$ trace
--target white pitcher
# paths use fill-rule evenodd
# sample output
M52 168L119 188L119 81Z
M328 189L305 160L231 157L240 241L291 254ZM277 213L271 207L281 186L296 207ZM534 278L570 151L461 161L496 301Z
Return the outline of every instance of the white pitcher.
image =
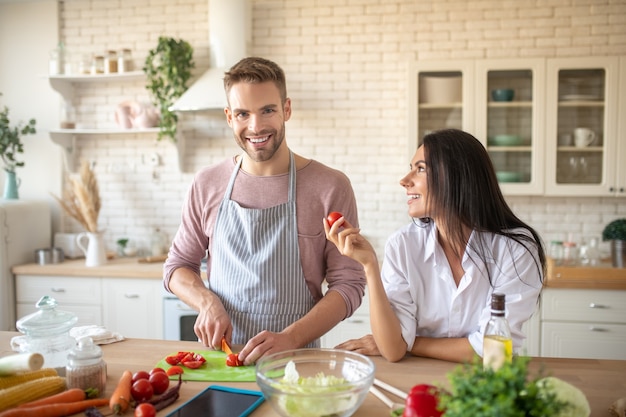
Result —
M77 246L81 249L85 256L86 260L86 267L93 267L105 264L106 260L105 246L102 234L101 233L81 232L76 238ZM82 243L86 237L88 239L87 246Z

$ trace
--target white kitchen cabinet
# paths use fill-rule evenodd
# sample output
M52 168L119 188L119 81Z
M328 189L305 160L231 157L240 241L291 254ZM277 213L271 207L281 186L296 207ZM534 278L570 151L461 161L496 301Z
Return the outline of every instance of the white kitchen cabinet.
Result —
M409 66L409 154L413 154L425 133L434 130L453 127L462 129L476 136L486 146L498 175L503 193L509 195L588 196L626 196L626 114L626 95L618 93L626 89L626 57L601 57L550 59L472 60L414 63ZM428 78L456 76L462 80L461 97L458 101L447 102L423 96L424 81ZM588 128L596 134L595 140L587 146L575 146L575 128ZM489 95L494 88L512 88L516 93L511 102L494 102ZM514 144L497 144L497 138L514 140Z
M545 116L542 106L545 101L545 63L543 59L481 60L476 62L475 77L475 135L487 148L499 180L502 191L508 195L541 195L544 189L544 165L543 161ZM511 101L495 101L492 96L493 89L512 89L515 95Z
M617 57L596 57L592 58L576 58L548 59L547 64L546 150L546 193L550 195L577 196L626 196L626 182L624 168L624 156L626 152L624 144L623 120L626 109L622 92L626 89L625 60ZM596 138L589 144L577 143L574 131L578 128L583 128L591 130Z
M87 140L99 137L114 135L153 134L157 134L160 128L130 129L126 129L114 127L110 128L94 128L96 127L84 128L79 127L72 129L50 129L50 136L53 141L64 149L65 153L66 165L70 171L74 171L76 163L75 159L76 142L79 140ZM64 103L73 103L75 96L76 85L90 83L96 85L114 84L136 82L140 81L145 79L145 74L141 71L134 71L125 73L93 75L57 75L48 77L51 86L55 90L62 96ZM113 114L114 109L109 109L109 113ZM76 115L80 120L80 112Z
M562 289L552 289L548 288L543 291L541 313L541 356L548 357L558 357L626 360L626 291L620 290Z
M36 304L43 295L50 295L57 301L59 309L77 314L78 320L77 325L103 325L109 330L121 333L124 337L163 339L162 284L161 279L144 279L97 277L65 277L41 275L16 274L16 295L18 319L37 311Z
M485 145L500 177L501 188L505 194L541 194L543 190L543 136L544 122L542 109L545 98L545 61L541 59L526 59L522 60L501 60L422 62L412 64L409 71L409 154L413 154L424 135L430 131L446 128L457 128L471 133ZM448 101L433 93L445 79L461 78L460 101ZM498 88L512 88L515 95L512 101L496 102L491 97L491 90ZM515 141L510 144L495 143L495 140L505 136Z
M321 338L321 346L324 348L333 348L339 344L351 339L357 339L371 333L369 314L369 300L367 291L367 287L360 307L356 310L352 316L344 320L338 324Z
M37 311L36 305L40 298L46 295L53 297L58 303L58 309L75 313L78 318L77 325L102 324L101 281L97 278L86 277L74 278L51 277L28 275L16 275L16 300L17 308L16 315L18 319Z
M161 280L114 278L104 278L103 283L103 295L102 300L104 308L104 324L107 329L118 332L127 337L159 339L163 339L163 315L161 298L162 284Z

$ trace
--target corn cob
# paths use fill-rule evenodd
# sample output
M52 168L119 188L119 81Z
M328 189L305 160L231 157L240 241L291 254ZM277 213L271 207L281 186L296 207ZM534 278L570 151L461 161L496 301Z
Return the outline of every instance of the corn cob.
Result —
M17 374L9 376L0 376L0 390L8 388L22 383L41 378L45 377L54 376L58 376L57 371L53 368L45 368L35 371L30 371Z
M0 390L0 412L26 402L32 401L62 392L66 389L65 378L57 376L49 376L25 382L6 389Z

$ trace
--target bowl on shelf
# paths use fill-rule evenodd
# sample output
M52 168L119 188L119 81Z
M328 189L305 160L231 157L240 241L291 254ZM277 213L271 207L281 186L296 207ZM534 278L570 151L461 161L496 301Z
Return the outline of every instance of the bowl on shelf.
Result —
M512 89L493 89L491 92L493 100L499 102L505 102L512 101L514 97L514 90Z
M284 417L301 416L323 416L346 417L351 416L363 402L374 380L375 366L369 357L353 352L335 349L296 349L277 353L261 358L256 365L256 381L265 398L279 415Z
M503 134L495 135L489 141L491 145L496 146L517 146L522 144L522 139L519 135Z
M522 178L522 174L520 172L512 171L498 171L497 170L496 175L498 182L503 183L510 183L521 182Z

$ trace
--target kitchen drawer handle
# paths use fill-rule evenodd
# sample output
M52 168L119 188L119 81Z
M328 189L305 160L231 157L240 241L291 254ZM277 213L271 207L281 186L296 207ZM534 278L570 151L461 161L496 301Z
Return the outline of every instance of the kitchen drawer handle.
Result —
M610 330L603 328L594 326L590 326L589 329L590 331L597 332L607 332Z
M364 320L362 319L357 319L351 318L353 319L349 319L345 320L349 323L358 324L364 323Z
M596 309L604 309L609 308L606 305L598 304L592 302L592 303L589 304L589 308Z
M133 299L139 298L139 295L134 293L125 293L124 295L126 298Z
M177 303L176 305L176 309L180 311L196 311L194 310L186 305L186 304L181 303Z
M51 292L56 293L64 293L65 291L65 289L63 288L59 288L53 287L52 289L51 287Z

